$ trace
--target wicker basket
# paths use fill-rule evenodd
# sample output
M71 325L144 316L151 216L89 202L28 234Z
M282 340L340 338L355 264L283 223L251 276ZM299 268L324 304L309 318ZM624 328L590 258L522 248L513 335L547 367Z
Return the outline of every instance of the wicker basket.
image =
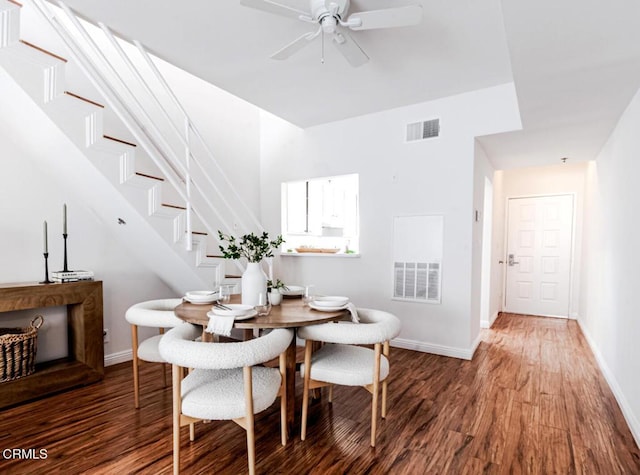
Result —
M43 317L40 315L36 315L31 322L30 327L26 328L0 328L0 382L4 382L11 381L32 374L35 370L35 363L37 347L37 333L43 322Z

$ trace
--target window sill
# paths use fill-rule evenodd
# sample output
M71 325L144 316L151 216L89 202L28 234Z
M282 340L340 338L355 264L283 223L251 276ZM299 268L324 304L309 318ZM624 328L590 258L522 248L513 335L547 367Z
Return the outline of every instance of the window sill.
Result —
M334 258L359 258L361 254L357 253L351 253L347 254L343 253L320 253L304 252L300 253L296 252L284 252L280 254L280 256L303 257L311 257Z

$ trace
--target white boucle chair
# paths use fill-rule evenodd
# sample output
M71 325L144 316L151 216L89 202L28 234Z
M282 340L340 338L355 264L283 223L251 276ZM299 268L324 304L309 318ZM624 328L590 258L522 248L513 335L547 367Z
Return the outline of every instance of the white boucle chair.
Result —
M362 386L372 393L371 428L371 447L375 446L378 398L380 381L382 384L382 418L386 418L387 379L389 372L389 340L397 336L400 330L400 320L392 314L383 311L357 308L357 313L361 323L345 322L335 322L303 327L298 329L298 336L306 340L304 362L299 369L304 379L301 439L305 441L306 435L309 391L315 388L330 386L329 402L332 402L332 385ZM312 353L312 345L314 341L326 343L317 351ZM354 345L369 345L374 344L374 349Z
M186 324L168 331L161 340L159 349L163 358L172 364L173 381L173 473L178 475L180 466L180 427L190 424L190 439L194 440L193 423L202 420L232 420L246 430L249 473L255 474L255 448L254 415L266 409L273 404L277 396L281 395L281 443L286 446L286 394L284 390L285 351L293 339L293 331L286 329L274 329L269 333L254 339L240 342L216 343L192 341L203 333L201 327ZM280 369L261 366L252 367L271 360L279 356ZM185 368L192 369L183 380Z
M133 305L126 311L125 318L131 324L134 389L134 398L135 408L139 408L139 361L162 363L164 384L167 385L166 374L164 367L165 360L159 354L158 345L165 329L174 327L185 323L174 314L174 308L182 302L180 298L174 299L163 299L146 301ZM139 344L138 337L138 326L158 328L160 334L146 339Z

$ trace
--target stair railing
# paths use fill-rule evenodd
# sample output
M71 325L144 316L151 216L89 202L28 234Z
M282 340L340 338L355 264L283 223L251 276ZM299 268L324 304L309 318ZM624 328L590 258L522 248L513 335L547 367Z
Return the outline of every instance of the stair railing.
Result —
M212 151L193 121L190 119L188 114L159 70L144 47L138 40L132 41L138 49L142 57L156 77L156 78L183 116L188 130L186 134L188 136L190 130L199 141L211 161L216 168L218 174L225 182L234 195L237 201L244 209L252 222L251 224L260 231L264 230L260 222L247 205L238 193L226 174L220 166L219 162L215 159ZM205 176L211 186L217 189L216 185L211 178L208 172Z
M110 85L94 70L94 66L77 47L74 41L61 26L56 18L47 14L46 6L40 4L41 0L31 0L37 11L41 13L47 20L68 48L80 68L87 76L96 89L102 94L109 105L115 111L126 126L132 133L137 141L146 148L152 148L156 146L142 131L138 123L137 124L133 115L125 105L113 100L118 95L112 89ZM158 166L183 199L186 198L181 191L179 183L175 181L175 174L170 171L162 160L157 162Z
M96 43L78 20L76 15L62 2L58 3L66 15L76 34L67 26L40 0L30 0L37 10L49 23L64 42L83 71L152 159L186 204L187 250L191 245L191 212L195 213L217 242L217 234L207 216L213 215L227 233L251 229L264 230L258 220L248 207L218 163L206 142L145 49L138 41L134 43L151 72L153 77L161 86L181 115L184 132L180 131L158 95L143 76L141 68L137 67L121 46L119 41L104 24L99 25L112 47L151 100L183 149L184 163L146 109L131 89L114 63ZM214 165L217 175L227 187L235 201L235 205L229 201L207 169L206 162ZM212 196L231 213L235 224L230 224L213 202ZM198 140L205 153L203 157L195 156L191 141L192 136ZM244 223L237 210L238 205L249 219L251 228ZM193 191L198 195L198 206L193 203ZM196 165L199 173L193 174L192 165ZM196 175L204 179L202 185ZM239 269L244 267L237 262Z

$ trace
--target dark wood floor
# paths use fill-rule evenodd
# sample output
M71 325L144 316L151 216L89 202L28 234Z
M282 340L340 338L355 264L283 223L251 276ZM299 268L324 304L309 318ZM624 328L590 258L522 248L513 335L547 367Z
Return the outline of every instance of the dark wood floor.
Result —
M369 394L362 389L335 388L333 406L324 400L311 406L307 441L301 442L297 433L285 448L279 444L279 416L277 404L257 417L257 473L310 474L479 474L483 473L580 474L640 474L640 453L617 405L575 321L506 315L500 315L492 330L487 330L472 362L397 349L393 349L388 420L381 422L376 449L369 448ZM130 364L109 367L103 382L3 411L0 420L0 448L46 449L48 457L43 460L5 460L0 451L0 473L128 474L133 473L171 473L171 390L162 388L157 365L146 365L143 371L142 409L134 411ZM198 425L196 442L190 443L183 428L182 473L246 473L245 432L230 421Z

